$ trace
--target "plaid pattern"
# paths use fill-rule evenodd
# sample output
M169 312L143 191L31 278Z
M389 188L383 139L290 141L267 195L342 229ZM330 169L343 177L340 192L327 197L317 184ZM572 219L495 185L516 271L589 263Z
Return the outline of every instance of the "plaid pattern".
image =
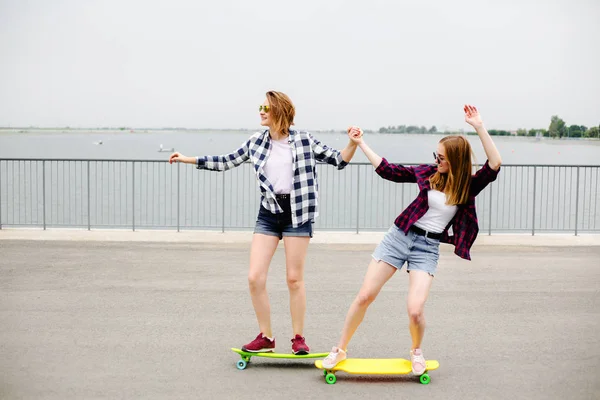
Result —
M475 204L475 198L487 185L495 180L499 172L490 168L488 160L472 177L469 197L466 204L458 205L457 212L444 231L440 241L455 245L455 254L462 258L470 260L470 249L476 238L479 230ZM406 167L401 165L391 164L384 157L381 163L375 172L385 179L396 182L409 182L418 183L419 193L417 197L395 220L395 225L407 234L411 226L423 216L429 208L427 192L430 188L429 177L435 173L438 168L434 165L425 165ZM448 232L452 226L452 237Z
M318 185L316 167L317 161L328 163L342 169L348 164L343 160L340 152L324 145L307 132L290 130L289 140L293 156L293 190L290 194L293 227L297 227L309 221L313 221L318 215ZM238 166L249 159L253 164L261 194L261 204L274 215L284 212L277 202L272 185L265 176L263 168L269 156L272 145L268 129L254 134L238 149L232 153L226 155L197 157L197 168L218 171L224 171Z

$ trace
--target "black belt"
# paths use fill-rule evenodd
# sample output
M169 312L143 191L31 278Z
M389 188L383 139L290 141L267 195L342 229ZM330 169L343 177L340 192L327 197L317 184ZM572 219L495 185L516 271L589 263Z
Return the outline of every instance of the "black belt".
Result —
M283 210L285 214L290 215L291 213L291 202L290 198L291 198L290 194L275 194L275 195L277 202Z
M428 232L414 225L413 224L410 228L410 232L411 231L418 235L425 236L429 238L440 240L443 234L442 233L438 233Z

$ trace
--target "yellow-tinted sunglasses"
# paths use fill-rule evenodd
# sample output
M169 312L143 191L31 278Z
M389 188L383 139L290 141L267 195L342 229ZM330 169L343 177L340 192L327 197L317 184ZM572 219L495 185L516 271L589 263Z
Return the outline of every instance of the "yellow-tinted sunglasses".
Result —
M268 113L270 109L270 106L266 105L260 105L259 108L259 112L262 112L264 110L265 113Z

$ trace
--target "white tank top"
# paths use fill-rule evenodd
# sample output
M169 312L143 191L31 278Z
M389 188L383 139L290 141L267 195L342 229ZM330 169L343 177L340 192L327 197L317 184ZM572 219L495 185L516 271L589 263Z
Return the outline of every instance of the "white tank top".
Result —
M414 225L429 232L438 233L442 233L448 224L452 219L456 213L457 209L457 205L446 205L446 195L442 192L435 190L428 190L428 203L429 207L427 211Z
M293 163L292 150L290 144L288 143L289 137L284 138L276 141L271 139L271 149L270 154L266 161L264 168L264 172L266 177L272 185L275 194L288 194L292 192L293 188Z

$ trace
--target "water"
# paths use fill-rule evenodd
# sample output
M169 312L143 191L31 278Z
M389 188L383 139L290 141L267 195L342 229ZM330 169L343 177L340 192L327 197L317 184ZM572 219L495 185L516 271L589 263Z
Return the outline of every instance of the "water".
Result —
M167 160L170 152L158 152L160 144L165 148L172 148L186 155L214 155L232 152L246 140L253 132L249 131L203 131L199 132L183 131L76 131L65 133L58 131L32 131L28 133L19 133L15 131L0 131L0 158L105 159ZM600 140L557 140L544 138L539 141L532 137L493 137L505 164L600 165ZM438 141L445 135L374 134L365 134L365 139L371 148L379 154L394 162L407 163L428 163L432 161L432 152L436 150ZM313 135L327 146L340 149L347 145L347 135L340 133L328 133L318 132ZM478 136L467 136L474 150L477 161L482 164L486 158ZM358 150L353 161L358 162L367 162L366 157ZM101 141L102 145L94 144Z
M233 131L191 132L187 131L129 132L75 132L45 131L28 133L8 132L0 133L0 158L106 160L155 160L155 162L63 161L0 161L0 224L12 226L54 226L146 228L252 229L259 205L259 197L253 169L247 164L224 173L197 170L190 165L169 165L166 161L171 151L158 152L159 147L172 148L186 155L215 155L235 151L253 132ZM600 231L600 217L597 213L600 194L600 167L572 167L568 165L600 165L600 141L535 139L520 137L493 137L503 158L504 166L499 178L477 198L477 208L482 232L513 231ZM393 183L380 179L369 165L359 165L355 162L368 162L358 149L352 164L341 171L327 165L318 166L320 189L320 215L314 228L332 230L385 230L417 194L415 185ZM429 163L442 135L366 134L366 140L374 150L392 162L411 163ZM347 136L341 133L314 133L315 137L331 147L340 149L347 144ZM477 136L468 136L480 164L486 159ZM548 164L544 167L514 166Z

